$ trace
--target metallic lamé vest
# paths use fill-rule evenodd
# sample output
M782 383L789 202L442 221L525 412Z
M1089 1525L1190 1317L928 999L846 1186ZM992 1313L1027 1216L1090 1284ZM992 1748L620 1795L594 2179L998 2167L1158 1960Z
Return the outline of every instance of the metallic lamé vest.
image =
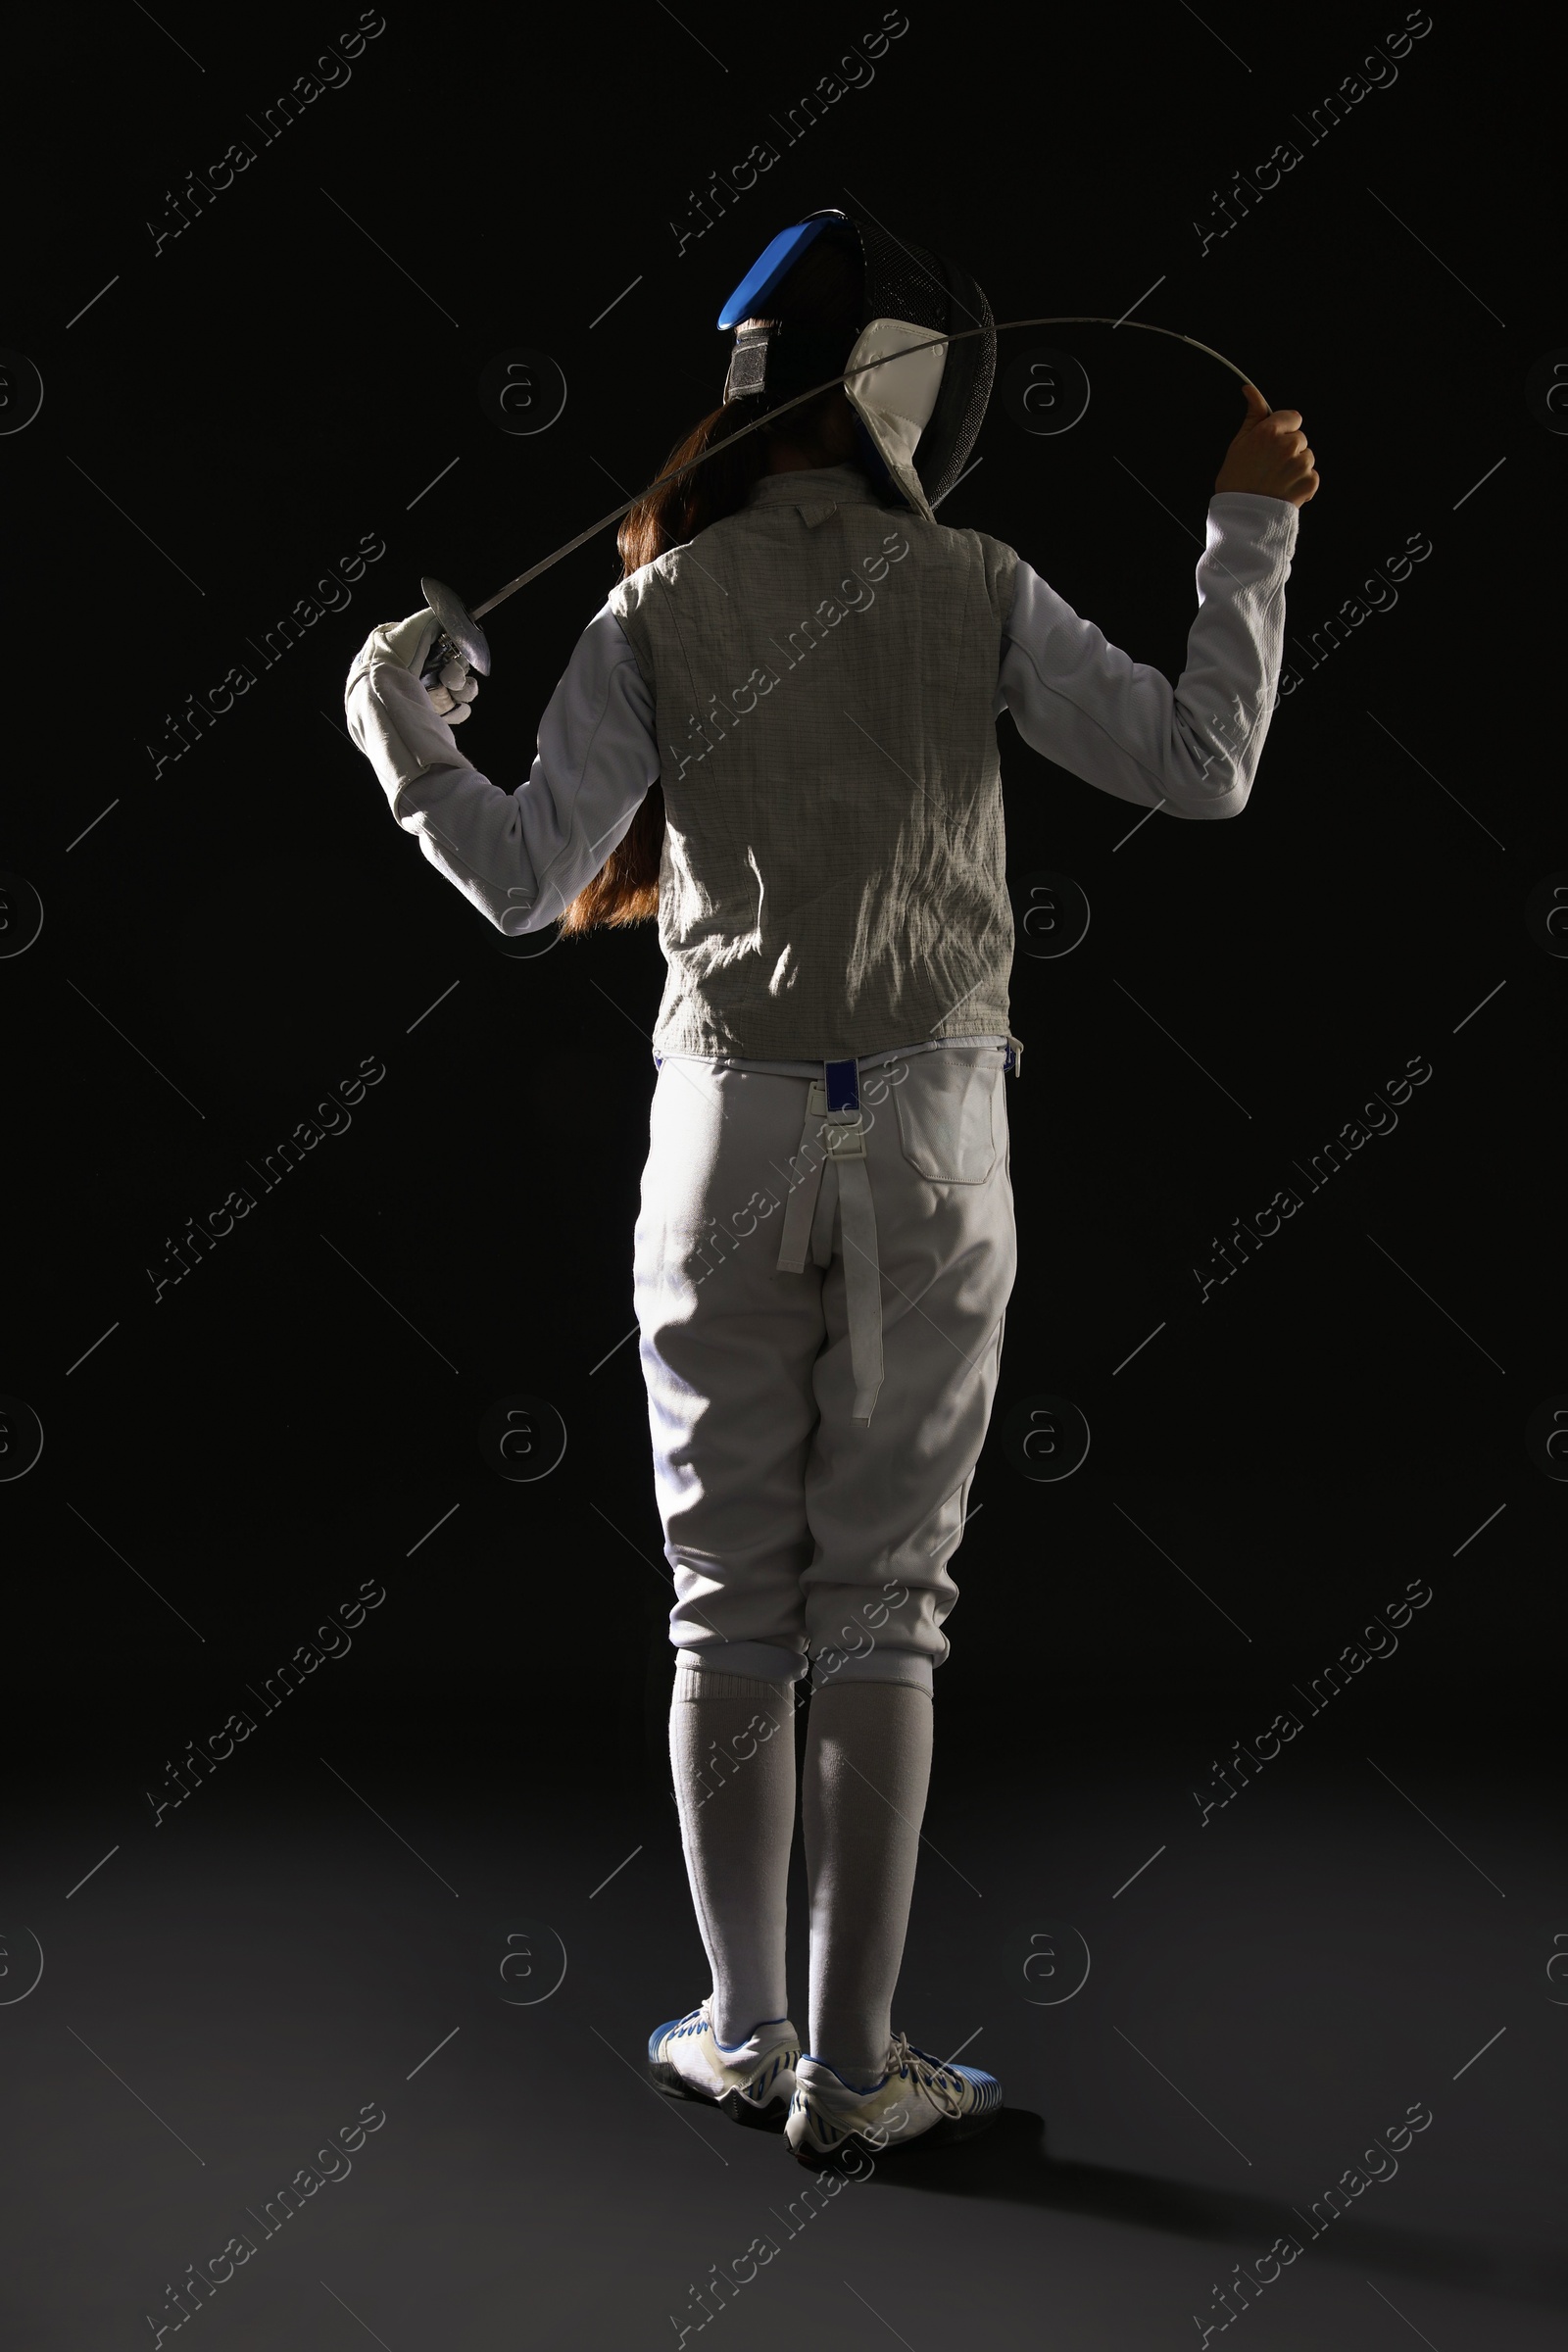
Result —
M653 695L667 821L658 921L669 971L654 1041L660 1054L800 1059L848 1057L947 1036L1005 1033L1014 930L1004 881L1004 837L994 701L1016 557L1004 544L881 506L854 468L764 476L747 507L620 583L610 598Z

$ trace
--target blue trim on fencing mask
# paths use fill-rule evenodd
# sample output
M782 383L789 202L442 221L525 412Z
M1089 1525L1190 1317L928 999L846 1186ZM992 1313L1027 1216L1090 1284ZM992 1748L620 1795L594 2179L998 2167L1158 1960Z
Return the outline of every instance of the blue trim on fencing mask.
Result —
M717 321L719 329L731 328L749 317L761 315L763 304L798 259L827 224L830 215L813 217L785 230L771 240L721 309Z

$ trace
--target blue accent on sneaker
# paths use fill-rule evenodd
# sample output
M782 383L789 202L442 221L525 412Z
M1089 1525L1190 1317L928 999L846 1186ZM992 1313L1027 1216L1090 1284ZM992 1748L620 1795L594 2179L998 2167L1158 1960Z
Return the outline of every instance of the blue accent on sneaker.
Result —
M799 2042L788 2017L761 2022L752 2032L759 2036L765 2026L777 2025L785 2029L774 2047L756 2059L756 2073L749 2072L747 2060L736 2061L713 2037L707 1999L696 2010L655 2029L648 2045L648 2077L663 2094L716 2106L734 2122L768 2131L782 2131L794 2085L794 2070L799 2058ZM693 2081L676 2065L671 2045L687 2038L706 2036L721 2067L727 2067L735 2078L726 2085L706 2083L701 2078L710 2063L699 2058L699 2079ZM745 2044L729 2045L731 2053Z
M840 2163L854 2150L874 2156L901 2156L906 2148L932 2147L966 2138L990 2124L1004 2105L1000 2082L981 2069L936 2058L898 2033L890 2041L887 2070L875 2084L856 2085L828 2061L811 2058L812 2078L808 2082L799 2074L786 2129L792 2153L808 2168ZM900 2114L916 2116L923 2126L901 2138Z
M714 2034L714 2046L726 2054L744 2047L747 2042L766 2025L788 2023L787 2016L781 2015L780 2017L756 2022L748 2034L732 2044L725 2044Z

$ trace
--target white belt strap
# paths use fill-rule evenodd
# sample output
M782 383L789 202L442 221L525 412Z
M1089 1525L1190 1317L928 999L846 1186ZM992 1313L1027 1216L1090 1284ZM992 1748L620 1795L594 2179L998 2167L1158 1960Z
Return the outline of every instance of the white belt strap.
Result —
M777 1263L779 1271L804 1272L808 1249L814 1263L824 1268L831 1262L833 1210L838 1207L845 1273L846 1299L855 1389L853 1420L869 1425L884 1375L880 1280L875 1213L868 1174L865 1136L855 1061L827 1063L824 1081L811 1081L800 1151L807 1172L794 1180L786 1209Z
M834 1154L839 1181L840 1215L852 1363L856 1387L852 1417L857 1423L869 1424L884 1375L880 1283L875 1215L865 1158L864 1137L857 1122L854 1152L841 1149Z
M819 1265L827 1262L813 1247L812 1221L821 1192L822 1158L818 1156L817 1135L826 1116L827 1099L824 1082L813 1079L808 1088L807 1115L796 1164L792 1163L790 1193L785 1211L777 1266L780 1271L803 1272L808 1251Z

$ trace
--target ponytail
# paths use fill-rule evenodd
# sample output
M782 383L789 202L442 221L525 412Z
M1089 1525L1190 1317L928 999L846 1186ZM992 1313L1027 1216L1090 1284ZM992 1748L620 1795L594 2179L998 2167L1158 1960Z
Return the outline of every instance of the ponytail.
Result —
M707 460L638 502L623 519L617 537L624 579L747 505L756 482L769 469L773 447L772 427L747 434L730 449L723 446L758 416L758 398L742 396L707 415L670 454L661 474ZM562 934L580 935L600 926L621 926L649 919L658 914L666 813L662 785L652 783L627 832L599 872L567 906L559 921ZM858 280L843 253L824 235L804 254L782 285L767 298L771 324L799 321L839 336L847 353L855 338ZM823 465L831 416L850 412L842 392L832 387L780 419L791 452L824 443Z
M767 433L751 433L734 448L665 484L633 507L620 525L617 540L625 578L747 504L753 485L767 468ZM665 816L662 790L657 781L650 786L627 832L597 874L567 906L559 921L562 935L579 935L597 927L618 927L657 917ZM660 472L668 473L728 441L755 414L748 403L738 402L711 412L672 451Z

